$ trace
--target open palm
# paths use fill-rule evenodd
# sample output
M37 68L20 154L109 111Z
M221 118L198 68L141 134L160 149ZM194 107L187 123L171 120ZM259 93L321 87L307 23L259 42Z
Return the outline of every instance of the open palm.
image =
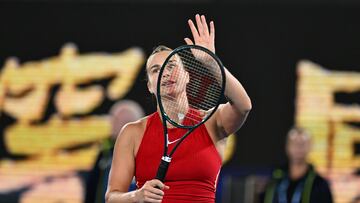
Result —
M193 36L193 42L190 38L186 38L184 39L186 43L186 44L191 45L193 44L201 46L206 48L215 53L215 28L214 23L212 20L210 23L210 30L209 28L204 15L201 15L201 17L198 13L195 17L196 23L196 27L192 20L189 19L188 22L190 28Z

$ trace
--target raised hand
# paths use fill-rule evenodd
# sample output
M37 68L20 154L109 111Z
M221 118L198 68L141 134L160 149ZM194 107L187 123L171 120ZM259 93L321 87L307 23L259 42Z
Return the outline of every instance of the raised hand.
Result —
M206 16L197 14L195 17L197 27L190 18L188 21L188 23L193 36L193 42L190 38L186 38L184 39L186 43L186 44L190 45L194 44L197 45L202 46L210 50L214 53L215 53L215 28L214 23L212 20L210 23L210 31L205 17Z

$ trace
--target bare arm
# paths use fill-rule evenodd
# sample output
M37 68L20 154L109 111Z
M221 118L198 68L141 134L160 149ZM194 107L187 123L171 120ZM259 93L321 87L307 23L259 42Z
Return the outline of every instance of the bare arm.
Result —
M134 149L134 138L130 134L137 130L134 124L130 124L124 126L117 137L113 154L112 166L109 175L109 180L106 194L105 196L106 202L135 202L135 192L127 192L132 179L134 175L135 164Z
M252 107L251 101L245 90L239 81L227 70L225 70L226 74L226 80L225 95L229 101L225 104L220 105L220 106L216 113L208 122L212 127L215 132L217 138L221 138L225 137L230 134L236 132L242 125L246 119L247 116ZM191 20L188 21L189 25L191 31L193 36L194 42L190 38L185 38L185 42L188 44L194 44L202 46L207 48L215 53L215 29L214 22L210 21L210 29L208 26L206 21L205 16L196 15L195 18L197 27Z
M160 188L167 188L164 184L157 180L151 180L146 182L143 187L137 190L129 192L128 191L129 186L134 176L135 166L135 155L134 151L135 145L135 135L143 132L139 128L139 123L129 123L129 124L124 126L124 127L120 132L118 136L116 141L114 150L112 164L109 176L109 180L107 190L105 197L107 203L122 203L145 202L161 202L164 192L161 190L154 187L157 186Z
M225 70L226 74L226 80L225 95L229 101L225 104L221 104L216 114L216 122L221 134L220 136L223 137L233 133L237 131L242 125L246 119L248 114L252 107L251 101L245 90L239 81L227 70Z

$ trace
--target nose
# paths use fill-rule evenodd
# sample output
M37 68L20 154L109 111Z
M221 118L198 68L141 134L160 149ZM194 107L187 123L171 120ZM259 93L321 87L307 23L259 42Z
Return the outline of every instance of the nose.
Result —
M171 69L167 66L164 70L162 74L162 77L169 77L171 73Z

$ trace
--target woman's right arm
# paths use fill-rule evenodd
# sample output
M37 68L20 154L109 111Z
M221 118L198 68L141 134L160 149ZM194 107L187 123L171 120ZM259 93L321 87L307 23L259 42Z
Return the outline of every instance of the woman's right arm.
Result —
M135 166L135 139L137 134L142 133L141 126L140 122L133 122L135 123L130 123L124 126L117 137L113 154L112 166L109 174L109 178L108 185L105 197L107 203L117 203L150 202L161 202L164 193L162 190L155 188L157 186L162 189L167 188L164 184L157 180L151 180L146 182L143 187L137 190L129 192L128 191L129 186L134 176Z

